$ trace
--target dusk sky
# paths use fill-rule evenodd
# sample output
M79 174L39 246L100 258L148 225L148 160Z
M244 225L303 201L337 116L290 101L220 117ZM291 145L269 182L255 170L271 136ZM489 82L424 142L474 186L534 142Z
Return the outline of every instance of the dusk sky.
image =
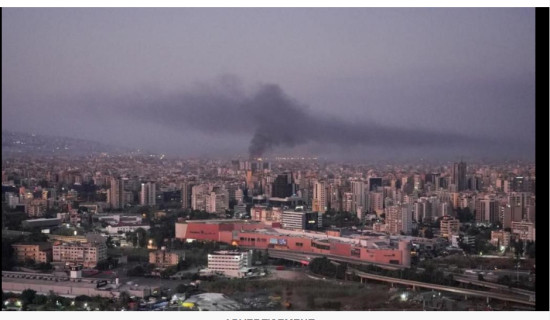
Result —
M341 8L210 9L176 8L172 9L92 8L76 9L36 8L26 9L4 8L2 16L2 127L6 130L82 138L115 145L185 156L266 155L294 154L373 159L412 157L456 159L460 158L533 159L535 147L535 8L529 8Z

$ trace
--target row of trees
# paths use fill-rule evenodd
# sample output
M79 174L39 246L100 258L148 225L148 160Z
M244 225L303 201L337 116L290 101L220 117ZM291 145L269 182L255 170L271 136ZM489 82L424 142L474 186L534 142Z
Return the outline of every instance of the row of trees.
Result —
M103 311L110 311L119 310L127 305L130 300L130 295L126 292L122 292L119 298L115 300L98 296L93 297L82 295L72 299L63 297L56 294L52 291L47 295L38 294L35 290L27 289L20 294L16 294L2 291L2 301L12 298L20 299L22 306L22 310L30 310L58 311L60 310L73 311L82 310L88 308L91 310L97 309Z

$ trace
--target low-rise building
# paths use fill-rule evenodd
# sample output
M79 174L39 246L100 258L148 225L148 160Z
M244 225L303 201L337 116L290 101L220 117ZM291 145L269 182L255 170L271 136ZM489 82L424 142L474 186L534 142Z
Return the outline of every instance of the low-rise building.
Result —
M123 233L130 232L134 232L138 229L140 228L146 230L150 229L150 226L146 224L132 224L118 223L120 224L113 225L109 225L106 227L106 231L110 234L116 234L120 232Z
M22 272L2 271L2 291L9 292L20 293L25 290L30 289L41 295L47 295L53 292L55 294L73 298L81 295L92 296L99 296L107 298L118 298L122 292L126 292L130 295L140 298L144 298L151 295L151 287L122 284L118 284L116 279L83 278L76 272L71 270L70 276L66 274L58 275L47 273L32 273Z
M532 222L523 221L517 222L513 221L512 220L511 225L512 234L514 234L519 237L519 239L527 241L535 241L535 226Z
M180 261L185 259L185 253L181 251L172 251L172 252L164 250L157 250L149 252L149 263L153 264L157 267L163 268L177 265Z
M56 227L61 225L61 219L57 218L41 218L37 219L31 219L22 221L22 226L26 228L41 228Z
M51 243L44 242L40 243L16 243L11 246L14 250L14 256L18 262L24 262L29 259L34 261L36 263L48 263L52 261L52 247Z
M81 264L87 267L95 267L99 261L105 260L107 257L107 248L104 242L90 242L84 243L75 242L71 243L64 243L53 245L53 262L67 262Z
M460 230L460 224L459 220L449 216L445 216L441 219L440 224L440 236L446 238L450 240L453 235L458 235Z
M501 230L497 231L491 231L491 238L490 242L495 246L500 247L500 246L507 247L509 246L511 237L511 233Z
M283 212L282 217L282 227L286 229L297 230L315 230L322 227L322 214L315 212L309 212L292 210L288 210Z
M248 267L250 267L249 258L247 252L230 251L218 251L208 255L208 270L216 274L222 274L228 277L243 277L248 271Z

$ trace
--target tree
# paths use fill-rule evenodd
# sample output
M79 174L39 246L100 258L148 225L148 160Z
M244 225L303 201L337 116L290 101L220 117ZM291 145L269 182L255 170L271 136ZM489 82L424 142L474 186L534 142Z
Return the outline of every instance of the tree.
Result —
M113 242L113 238L110 236L108 236L106 240L106 244L107 248L112 248L114 247Z
M535 242L533 241L528 241L526 245L526 252L529 257L529 258L534 259L536 258L536 253Z
M40 233L31 233L31 234L25 237L25 241L32 242L47 242L49 238L46 234Z
M475 217L468 207L464 208L457 208L457 210L456 211L458 220L462 223L469 222L473 222L475 219Z
M117 307L120 308L126 308L131 299L129 293L126 291L122 291L119 296L117 302Z
M2 270L6 270L8 271L12 269L15 264L15 260L13 255L14 251L12 247L12 242L6 241L3 238L2 243Z
M96 266L96 269L101 270L108 270L112 268L116 268L118 265L118 260L111 258L113 257L109 257L106 259L98 262Z
M169 277L177 272L177 268L173 266L167 268L163 270L162 270L160 274L161 278L165 279L169 278Z
M24 262L25 267L33 268L35 266L35 262L34 260L30 258L26 258Z
M133 247L137 247L138 241L137 234L134 232L127 232L126 234L126 238L131 244L132 242Z
M147 234L146 230L142 228L138 228L135 232L138 240L138 246L142 248L146 247L147 241Z
M53 269L53 266L48 262L46 263L42 262L38 264L37 263L36 268L42 271L48 271Z
M341 264L336 265L325 257L321 258L317 258L313 259L309 265L309 269L314 273L324 275L324 276L337 278L344 279L346 270L347 269L345 265Z
M33 300L33 304L38 305L45 305L43 304L47 303L47 297L43 295L36 295L34 299Z
M36 291L35 291L31 289L27 289L21 292L21 299L23 307L23 309L26 309L27 305L31 304L35 298L36 296Z
M518 240L514 241L513 245L515 253L515 256L518 257L522 256L524 252L524 245L522 240Z
M137 266L133 268L128 270L127 272L127 276L142 276L144 275L146 270L141 266L137 265L139 266Z
M425 238L432 239L433 237L433 230L432 232L431 228L429 228L425 230L424 234Z

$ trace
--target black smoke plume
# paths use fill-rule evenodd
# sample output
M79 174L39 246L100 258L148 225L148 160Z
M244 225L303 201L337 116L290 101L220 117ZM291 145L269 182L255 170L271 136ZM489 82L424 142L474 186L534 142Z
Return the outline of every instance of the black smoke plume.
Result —
M251 94L246 94L239 85L230 81L222 81L221 84L210 86L203 85L181 94L167 95L143 94L138 101L134 101L126 109L132 116L177 128L190 127L205 133L214 134L247 134L252 135L249 147L249 157L256 158L277 147L293 147L311 142L344 146L384 146L388 148L426 146L453 146L470 142L473 139L457 134L431 131L420 128L406 128L385 126L377 123L373 119L364 122L344 120L311 112L309 108L288 97L279 86L274 84L260 85L256 91Z

